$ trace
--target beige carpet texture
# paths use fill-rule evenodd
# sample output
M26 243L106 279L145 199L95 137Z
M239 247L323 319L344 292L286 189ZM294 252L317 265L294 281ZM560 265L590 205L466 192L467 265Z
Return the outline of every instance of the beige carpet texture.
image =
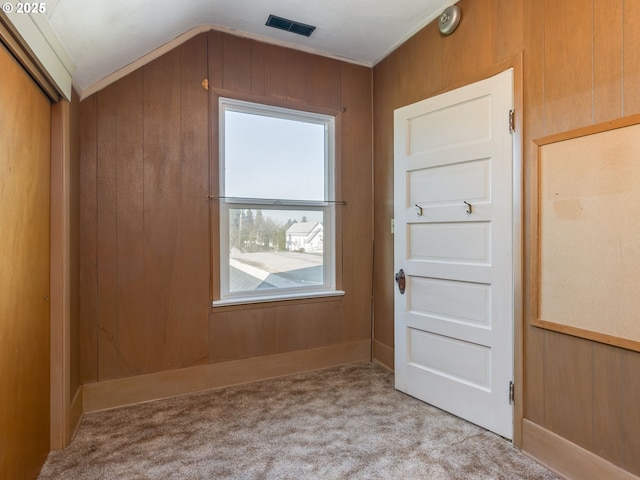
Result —
M524 455L503 438L399 392L393 388L393 374L375 365L356 364L305 373L85 415L71 445L63 451L51 453L39 476L39 480L82 479L154 480L159 479L403 479L556 479L553 474Z

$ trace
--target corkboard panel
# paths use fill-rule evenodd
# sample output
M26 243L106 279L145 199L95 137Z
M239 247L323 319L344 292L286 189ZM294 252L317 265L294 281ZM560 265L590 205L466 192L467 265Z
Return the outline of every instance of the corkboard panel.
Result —
M538 147L538 313L535 325L573 335L634 350L640 351L640 217L636 209L640 204L640 115L558 135L537 141Z

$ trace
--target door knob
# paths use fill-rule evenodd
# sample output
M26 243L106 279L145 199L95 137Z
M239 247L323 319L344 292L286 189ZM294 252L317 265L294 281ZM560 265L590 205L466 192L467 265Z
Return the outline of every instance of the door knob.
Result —
M406 281L406 277L404 272L401 268L399 272L395 274L395 280L398 284L400 294L404 294L405 293Z

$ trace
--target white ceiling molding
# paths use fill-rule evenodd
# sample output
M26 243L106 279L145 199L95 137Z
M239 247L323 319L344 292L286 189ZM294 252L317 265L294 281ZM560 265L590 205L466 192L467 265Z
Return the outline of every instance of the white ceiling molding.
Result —
M50 78L54 82L60 93L66 100L71 100L72 88L72 83L75 67L66 50L44 16L40 14L19 14L14 11L6 13L6 16L26 44L36 57Z

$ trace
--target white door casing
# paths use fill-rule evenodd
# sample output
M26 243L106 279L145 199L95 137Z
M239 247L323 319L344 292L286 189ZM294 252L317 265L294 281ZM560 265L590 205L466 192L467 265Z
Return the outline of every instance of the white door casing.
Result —
M514 282L513 169L513 143L509 119L513 104L513 73L511 69L493 77L396 110L394 121L395 166L394 170L395 238L394 259L396 272L403 270L406 276L406 292L401 294L397 284L395 290L395 381L397 389L511 439L513 435L513 410L509 396L510 383L513 379Z

